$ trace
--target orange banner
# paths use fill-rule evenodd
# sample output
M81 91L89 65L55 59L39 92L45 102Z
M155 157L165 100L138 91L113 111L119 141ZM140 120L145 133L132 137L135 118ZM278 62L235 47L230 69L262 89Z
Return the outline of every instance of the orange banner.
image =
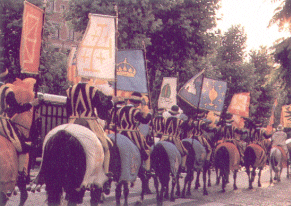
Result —
M232 98L231 102L228 108L228 112L232 114L238 115L244 117L249 117L249 113L250 99L250 93L237 93L239 94L234 94Z
M80 82L81 82L81 77L80 77L77 75L76 60L77 47L73 46L71 49L68 59L68 61L67 76L69 83L70 81L72 85L74 85Z
M41 38L42 34L43 20L43 10L36 6L24 0L24 4L23 23L21 40L20 51L20 62L21 68L23 73L27 73L38 74L38 72L40 61Z

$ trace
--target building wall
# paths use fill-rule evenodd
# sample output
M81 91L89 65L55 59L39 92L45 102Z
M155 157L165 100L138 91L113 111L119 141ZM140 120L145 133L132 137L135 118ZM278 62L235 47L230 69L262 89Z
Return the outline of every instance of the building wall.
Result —
M69 8L69 1L67 0L45 0L43 1L47 1L46 13L46 17L52 25L53 26L53 30L49 36L49 40L48 41L52 43L55 47L62 49L70 50L71 46L77 46L81 38L81 34L73 31L69 26L67 22L65 21L63 12Z

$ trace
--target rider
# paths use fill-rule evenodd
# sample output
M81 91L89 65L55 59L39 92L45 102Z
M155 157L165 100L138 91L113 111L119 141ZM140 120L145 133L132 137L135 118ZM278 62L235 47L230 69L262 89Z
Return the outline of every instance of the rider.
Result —
M287 134L284 131L284 127L280 124L279 126L278 124L277 131L272 135L271 140L272 146L281 146L284 150L286 153L288 161L290 158L286 143L287 138Z
M103 164L104 170L107 176L113 175L109 172L110 152L110 147L114 145L111 140L107 136L101 124L97 120L98 117L106 121L109 116L109 111L113 106L112 97L103 93L95 87L91 86L87 83L79 83L67 89L67 110L70 117L69 123L81 124L81 125L85 126L93 131L99 139L103 147L104 151L104 162Z
M14 146L18 154L18 183L22 182L26 184L27 180L29 179L28 174L27 161L28 163L28 154L32 144L31 139L27 138L17 129L15 125L11 120L12 116L17 113L22 113L30 110L34 106L38 106L39 102L37 98L32 101L33 102L23 104L19 104L16 99L14 91L6 84L8 79L8 69L3 71L3 65L4 64L0 63L0 80L6 83L0 87L1 102L0 103L1 107L0 108L0 120L1 124L0 129L0 134L8 139Z
M138 129L138 127L140 123L147 124L151 119L151 113L147 112L148 113L143 113L141 109L140 110L142 100L142 96L141 93L137 92L133 92L130 97L129 99L129 103L118 110L117 115L117 128L118 132L132 140L136 146L137 146L140 151L142 160L145 162L145 169L147 173L148 177L149 176L151 175L150 168L150 148L146 141L145 137L142 135Z
M187 159L188 151L184 146L180 138L181 130L181 126L184 121L181 119L179 119L179 108L177 105L173 105L171 108L171 110L169 112L171 116L166 119L165 122L164 133L162 136L161 141L167 141L172 142L176 146L180 153L182 157L181 170L181 172L185 172L186 161Z

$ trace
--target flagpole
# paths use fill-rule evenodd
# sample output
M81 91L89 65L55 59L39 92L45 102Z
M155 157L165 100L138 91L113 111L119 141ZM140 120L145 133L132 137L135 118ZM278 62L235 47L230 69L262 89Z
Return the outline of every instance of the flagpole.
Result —
M114 76L115 82L114 93L115 99L117 96L117 60L118 44L117 46L118 38L118 6L116 5L114 5L114 9L116 13L115 24L115 69ZM117 106L115 102L114 105L114 126L115 142L116 147L117 145Z

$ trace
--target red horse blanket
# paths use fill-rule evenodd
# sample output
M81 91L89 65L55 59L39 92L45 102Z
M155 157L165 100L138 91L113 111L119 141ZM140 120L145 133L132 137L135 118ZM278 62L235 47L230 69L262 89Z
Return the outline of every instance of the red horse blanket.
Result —
M257 168L258 167L264 167L266 164L267 156L265 152L262 147L257 144L250 143L247 147L251 147L255 153L256 157L256 159L253 167Z
M240 166L240 157L239 152L236 146L233 144L229 142L223 142L217 146L215 150L215 154L221 147L225 147L228 150L229 154L229 161L230 170L238 170Z
M18 163L17 154L15 149L12 143L4 137L0 135L0 186L0 192L2 192L6 194L8 191L13 191L16 184L18 172Z
M282 166L283 168L287 168L287 155L285 151L282 147L277 145L278 146L273 146L279 149L281 151L282 155Z

